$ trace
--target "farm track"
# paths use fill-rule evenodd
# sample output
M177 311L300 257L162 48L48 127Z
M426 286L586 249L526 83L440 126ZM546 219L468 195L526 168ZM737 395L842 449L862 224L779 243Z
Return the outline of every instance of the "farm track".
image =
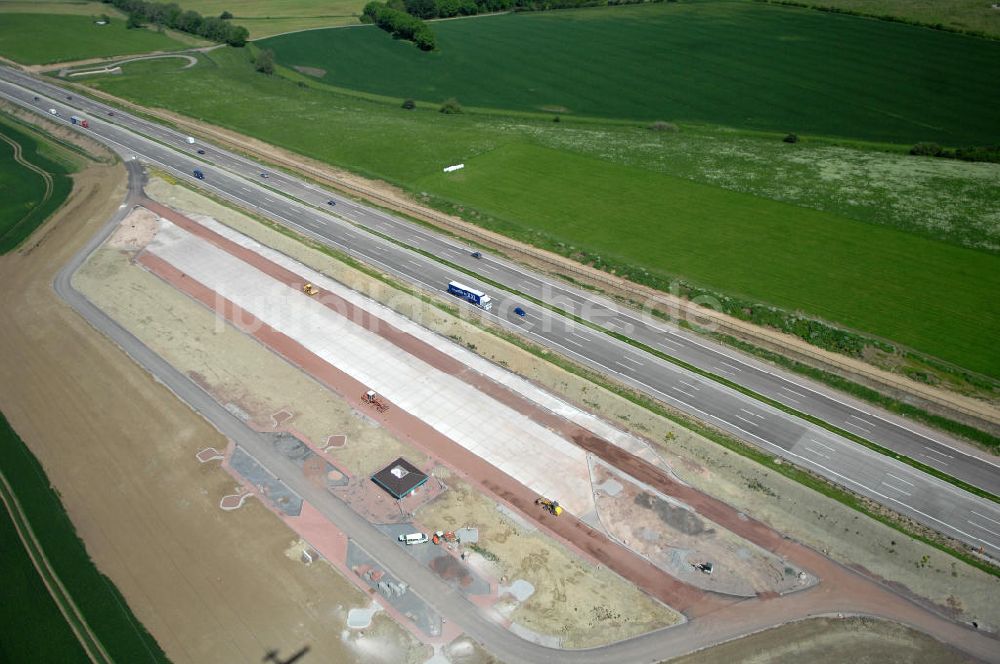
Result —
M96 633L91 629L84 616L49 561L40 542L34 532L27 517L6 477L0 470L0 499L10 516L22 545L49 594L91 662L98 664L105 663L110 664L114 661L107 652Z
M13 157L15 161L22 166L38 174L42 178L45 183L45 192L40 202L7 230L9 232L14 232L24 223L37 208L43 205L51 198L54 188L53 178L50 173L26 160L23 156L23 148L18 142L0 133L0 139L9 144L13 150Z

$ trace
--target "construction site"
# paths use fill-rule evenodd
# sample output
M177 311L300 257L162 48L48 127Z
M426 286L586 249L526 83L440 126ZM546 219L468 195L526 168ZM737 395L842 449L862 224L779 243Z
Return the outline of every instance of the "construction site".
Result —
M240 445L191 448L188 463L228 474L228 487L213 497L221 514L236 513L257 502L293 531L285 556L304 566L326 565L367 599L343 610L343 642L357 652L398 653L400 639L386 625L399 625L420 648L408 648L408 661L425 661L431 652L455 662L468 647L461 630L379 562L380 551L368 551L326 516L331 505L343 506L385 534L385 546L396 546L520 638L551 648L595 648L695 620L752 627L760 604L790 616L834 606L844 597L868 596L873 606L895 601L858 581L830 584L845 573L818 551L879 563L875 544L889 535L860 525L848 536L832 539L828 528L814 529L817 500L801 501L791 483L734 459L680 427L532 359L530 355L471 324L217 203L155 176L145 186L145 196L74 276L74 287L262 438L282 470ZM961 592L961 611L996 625L990 587L964 574L914 575L912 593L934 603ZM824 504L829 523L851 518ZM300 479L318 493L304 493ZM795 542L780 534L795 530Z

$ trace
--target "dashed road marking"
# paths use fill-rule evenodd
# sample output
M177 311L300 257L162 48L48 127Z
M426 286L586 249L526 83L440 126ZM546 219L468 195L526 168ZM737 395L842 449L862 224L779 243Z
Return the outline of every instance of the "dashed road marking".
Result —
M886 475L898 481L911 486L916 486L912 482L897 476L891 473L887 472Z
M987 520L998 525L1000 525L1000 521L998 521L987 516L977 512L973 510L969 511L975 515L979 517Z
M911 493L892 485L885 482L881 482L881 484L885 486L901 493L910 497Z
M835 452L835 449L819 441L814 439L810 439L810 443L811 442L824 448L831 452Z
M967 522L972 525L992 534L1000 538L1000 533L994 531L982 525L972 521L968 520Z

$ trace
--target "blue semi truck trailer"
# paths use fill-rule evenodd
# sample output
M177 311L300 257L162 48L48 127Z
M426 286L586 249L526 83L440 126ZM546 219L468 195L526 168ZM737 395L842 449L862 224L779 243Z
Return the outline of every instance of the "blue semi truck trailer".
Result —
M487 311L492 310L492 301L490 297L483 292L453 281L448 284L448 292L464 299Z

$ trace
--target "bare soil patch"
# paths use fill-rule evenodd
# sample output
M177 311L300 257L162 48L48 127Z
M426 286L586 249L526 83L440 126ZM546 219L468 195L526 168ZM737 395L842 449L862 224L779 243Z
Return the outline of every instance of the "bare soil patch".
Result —
M430 528L451 530L471 525L479 529L479 547L497 559L486 565L491 573L506 584L520 578L529 581L536 591L523 603L512 602L500 610L512 620L538 633L561 637L563 647L578 648L591 647L631 637L678 621L679 615L648 597L606 569L585 562L568 552L563 546L540 532L528 530L497 509L495 502L477 492L457 477L441 477L451 489L417 513L416 517Z
M322 78L327 73L325 69L313 67L303 66L293 66L293 69L301 73L318 78Z
M911 664L970 663L975 661L957 650L944 645L930 637L895 623L865 618L832 619L822 618L782 626L675 659L669 660L673 664L800 664L805 661L814 664L840 664L844 662L859 664Z
M258 661L270 646L290 649L307 642L328 661L361 660L330 626L344 624L347 604L365 601L355 588L323 566L307 567L284 558L289 530L254 501L235 513L219 511L218 500L233 489L232 479L213 464L199 465L194 454L206 447L224 448L225 439L54 296L50 285L57 268L116 211L125 191L122 167L93 167L75 177L77 186L66 207L42 229L48 239L28 254L12 253L0 259L0 288L6 311L0 319L0 404L11 423L42 463L98 568L109 576L173 662Z

